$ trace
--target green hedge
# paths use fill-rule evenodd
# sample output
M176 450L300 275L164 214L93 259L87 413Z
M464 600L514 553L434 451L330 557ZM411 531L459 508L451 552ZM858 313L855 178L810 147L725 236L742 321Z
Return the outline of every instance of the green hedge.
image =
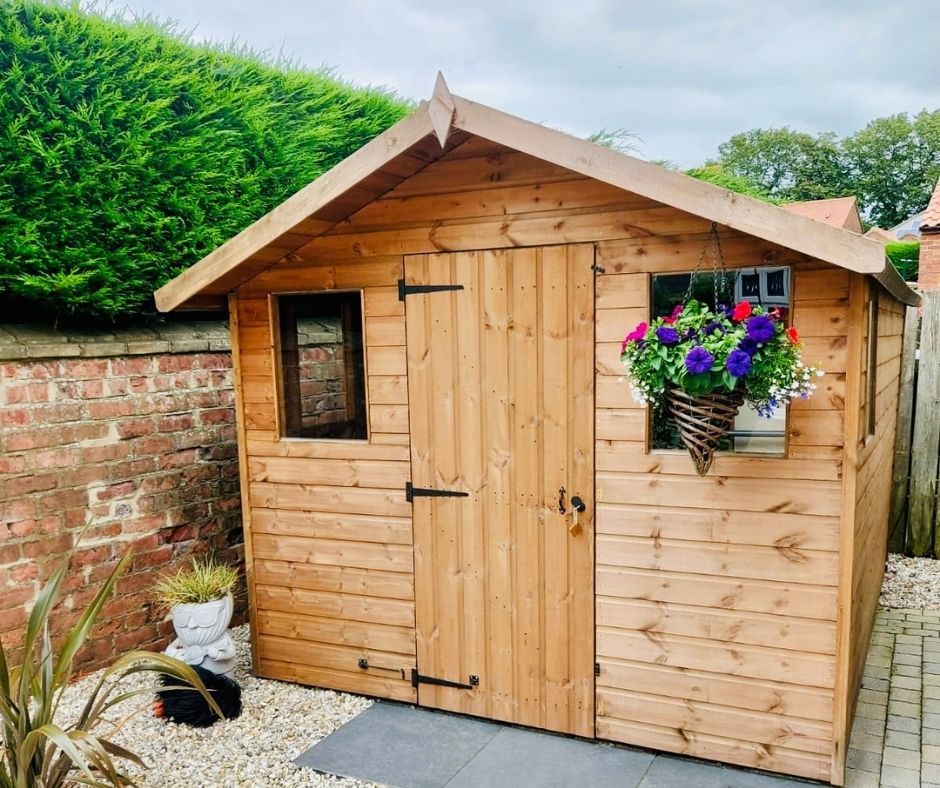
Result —
M91 323L135 321L153 314L151 292L403 116L409 105L386 91L351 87L326 74L269 62L248 53L191 45L172 28L145 21L127 24L67 6L17 0L0 3L0 304L5 318L24 316Z
M885 247L886 254L901 274L905 281L912 282L918 279L920 243L916 241L909 242L900 241L887 243Z

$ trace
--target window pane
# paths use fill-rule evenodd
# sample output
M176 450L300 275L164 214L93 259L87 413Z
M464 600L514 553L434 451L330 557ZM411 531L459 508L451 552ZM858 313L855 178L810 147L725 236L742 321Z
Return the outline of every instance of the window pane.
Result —
M778 298L787 296L785 271L782 269L771 271L766 274L767 293L769 297Z
M278 297L282 386L282 428L284 436L304 438L367 439L361 293L357 292L323 293Z

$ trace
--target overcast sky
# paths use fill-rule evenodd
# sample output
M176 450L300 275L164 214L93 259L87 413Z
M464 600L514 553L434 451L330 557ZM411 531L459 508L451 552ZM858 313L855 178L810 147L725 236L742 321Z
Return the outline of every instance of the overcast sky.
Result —
M467 0L461 3L413 0L129 0L128 9L177 20L198 38L228 41L235 38L259 50L282 51L309 66L333 66L341 77L363 84L385 85L410 98L428 98L437 69L442 69L453 93L583 136L602 128L627 128L641 137L643 155L691 167L716 154L717 145L738 131L787 125L800 131L849 133L882 115L940 108L940 3L932 0L665 0L635 2L626 0Z

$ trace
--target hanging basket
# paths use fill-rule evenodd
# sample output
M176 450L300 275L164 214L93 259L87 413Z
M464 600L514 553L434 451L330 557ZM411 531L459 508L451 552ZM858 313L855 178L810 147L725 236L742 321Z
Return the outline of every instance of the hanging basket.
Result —
M711 466L714 453L722 439L732 427L736 415L744 400L744 392L739 390L714 392L700 395L691 395L679 388L668 388L665 394L665 400L668 411L675 421L681 438L692 458L699 476L705 475Z

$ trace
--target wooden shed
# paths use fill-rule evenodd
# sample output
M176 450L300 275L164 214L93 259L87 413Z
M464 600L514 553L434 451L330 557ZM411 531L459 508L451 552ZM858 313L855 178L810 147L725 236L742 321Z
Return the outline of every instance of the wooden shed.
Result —
M884 567L904 305L917 303L876 242L451 95L440 76L431 100L155 293L160 310L228 308L231 322L254 665L259 675L841 783L851 722ZM827 370L817 394L780 414L777 432L742 427L705 477L698 477L687 454L663 446L654 420L621 380L620 342L694 267L715 222L729 268L740 269L741 296L783 306L804 335L806 357Z

